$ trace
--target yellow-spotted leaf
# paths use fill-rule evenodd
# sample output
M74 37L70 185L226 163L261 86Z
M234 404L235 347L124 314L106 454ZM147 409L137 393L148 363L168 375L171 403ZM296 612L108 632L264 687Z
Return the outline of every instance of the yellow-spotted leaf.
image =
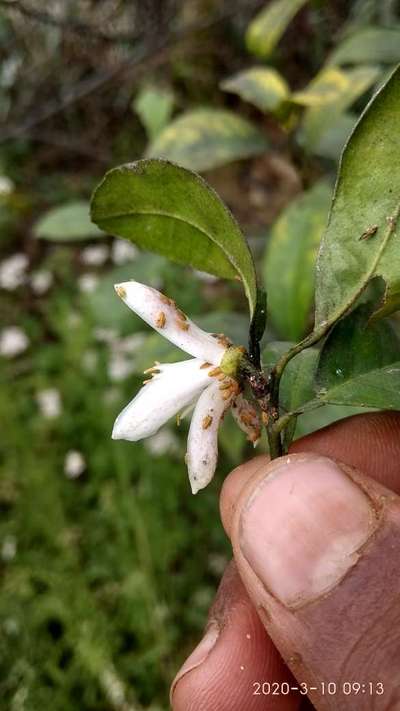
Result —
M250 157L264 152L269 147L266 138L253 124L229 111L210 109L195 109L180 116L167 126L150 145L147 152L147 157L162 158L175 162L184 167L198 171L206 171L233 161Z
M275 69L268 67L254 67L242 71L221 83L221 88L226 91L239 95L242 99L251 103L262 111L265 112L277 110L284 101L288 99L290 92L289 87L284 78Z
M272 52L287 28L293 18L304 4L306 4L307 0L273 0L267 3L265 8L259 12L249 25L246 35L246 43L250 52L260 57L268 57Z
M148 159L121 166L108 172L93 194L91 208L92 220L102 229L109 233L127 238L139 246L167 257L174 261L226 278L240 278L249 302L250 312L252 317L257 299L256 278L252 257L246 241L233 216L218 196L199 175L179 166L163 160Z
M311 151L317 146L326 132L337 124L344 112L353 105L355 101L374 85L380 74L380 68L367 66L346 70L335 67L330 67L322 70L306 89L291 96L293 100L307 107L302 123L301 136L301 141L306 148Z
M380 72L379 68L370 66L365 66L345 71L337 67L328 67L323 69L309 84L305 89L293 93L291 99L295 102L308 107L320 107L326 105L331 105L339 102L342 110L368 89L374 83L378 77Z

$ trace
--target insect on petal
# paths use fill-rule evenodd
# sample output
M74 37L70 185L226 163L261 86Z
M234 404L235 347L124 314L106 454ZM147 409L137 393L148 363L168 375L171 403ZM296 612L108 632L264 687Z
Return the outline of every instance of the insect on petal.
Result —
M261 424L259 415L255 407L241 394L239 394L233 403L231 412L240 429L246 434L249 441L253 443L254 447L257 445L261 435Z
M202 361L198 359L190 359L176 363L157 366L157 372L151 380L143 387L132 401L124 408L115 421L112 435L112 439L125 439L131 441L136 441L154 434L158 431L160 427L184 408L205 388L210 381L207 371L201 368Z
M217 381L208 386L200 396L197 403L193 414L189 431L186 461L188 468L189 478L193 494L195 494L212 480L216 468L218 453L218 429L224 413L230 405L234 394L233 390L229 397L224 397L226 391L221 391L219 382Z
M167 339L189 354L215 365L219 364L226 349L227 345L201 329L195 324L176 306L175 302L162 294L155 289L135 281L130 281L115 285L115 290L125 303L148 324Z

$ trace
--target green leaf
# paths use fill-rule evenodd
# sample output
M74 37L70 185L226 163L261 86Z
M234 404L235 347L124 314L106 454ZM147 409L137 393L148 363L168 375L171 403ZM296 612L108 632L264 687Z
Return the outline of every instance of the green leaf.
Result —
M147 86L142 88L138 93L133 102L133 107L139 116L142 123L146 130L149 140L154 140L159 133L168 123L171 117L174 103L174 97L170 90Z
M323 401L328 403L391 409L400 409L400 342L395 332L387 321L368 323L371 310L370 306L363 305L337 324L327 339L321 353L316 379L318 384L318 397Z
M309 148L312 152L315 155L337 161L340 157L346 142L350 135L356 123L357 119L356 115L349 113L343 113L338 115L333 125L325 126L325 119L321 129L317 126L316 136L309 136L308 140Z
M82 201L77 201L51 209L42 216L34 226L34 235L38 238L54 241L77 241L89 238L104 236L100 230L90 221L90 207L89 203Z
M375 411L375 408L365 408L346 405L333 405L323 403L323 407L319 407L315 409L308 410L303 413L297 418L295 433L296 439L304 436L340 420L359 414L364 414L369 411Z
M280 385L280 403L285 411L294 411L300 409L308 403L315 401L315 375L318 362L319 353L318 349L310 348L301 352L289 362L283 374ZM272 368L280 357L290 349L294 344L290 342L277 341L268 344L267 348L263 351L262 358L263 364L267 367Z
M314 152L325 134L332 129L337 129L342 114L348 108L375 83L380 73L379 69L375 67L361 67L348 70L344 70L334 67L329 67L321 71L305 90L292 95L292 100L308 107L303 118L300 137L300 141L308 151Z
M292 202L287 209L283 211L271 230L271 236L266 250L264 262L264 279L268 292L268 309L274 326L281 335L292 340L298 340L304 333L306 329L314 294L314 270L318 247L326 224L331 197L331 189L326 183L320 182Z
M246 38L246 42L248 50L258 56L263 57L268 57L274 49L289 24L298 11L308 0L274 0L267 4L265 8L254 18L247 29Z
M387 224L388 217L395 216L400 204L400 68L398 68L386 84L374 97L362 115L346 146L342 159L327 229L323 238L318 260L316 286L316 329L326 322L333 322L352 305L372 276L381 276L386 283L385 305L380 309L379 314L389 313L400 306L400 251L399 238ZM369 239L359 239L369 233Z
M328 65L335 65L369 63L371 62L376 63L395 64L399 62L400 58L400 27L387 28L379 27L367 27L357 31L343 40L333 52L328 59Z
M251 316L256 302L256 275L250 251L238 225L232 215L217 195L201 177L181 167L162 160L144 160L121 166L108 172L94 193L92 200L92 220L109 233L128 238L139 246L166 256L179 263L188 264L198 269L227 278L239 277L243 284L249 303Z
M279 108L282 103L287 100L290 94L290 90L288 85L284 78L275 69L268 67L253 67L249 69L242 71L221 83L221 88L226 91L239 95L242 99L251 103L263 112L274 111Z
M153 157L164 158L175 162L184 167L198 171L205 171L241 159L247 158L264 152L268 147L268 142L261 132L251 123L229 111L212 109L196 109L180 116L165 128L147 150L146 157Z

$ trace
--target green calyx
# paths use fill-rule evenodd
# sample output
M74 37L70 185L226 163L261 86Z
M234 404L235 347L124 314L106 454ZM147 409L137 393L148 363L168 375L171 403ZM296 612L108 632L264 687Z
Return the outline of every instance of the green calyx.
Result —
M223 373L228 376L235 378L237 378L240 368L242 362L245 357L246 352L244 346L229 346L223 356L221 362L219 366Z

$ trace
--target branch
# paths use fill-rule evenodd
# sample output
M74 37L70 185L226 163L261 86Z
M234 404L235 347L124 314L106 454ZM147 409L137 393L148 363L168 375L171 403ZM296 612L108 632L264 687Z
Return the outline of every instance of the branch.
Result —
M61 17L59 18L47 12L30 7L25 6L20 0L0 0L0 8L19 12L19 14L31 20L50 26L62 29L88 38L95 39L111 43L122 43L135 42L140 38L140 34L135 34L131 32L126 32L106 33L96 28L92 25L73 18Z
M200 22L191 23L169 34L167 32L159 33L155 45L149 46L144 40L138 41L134 56L107 71L96 73L76 84L66 91L63 98L50 102L42 109L35 113L26 121L8 132L3 132L0 140L0 144L8 140L17 138L48 119L59 113L70 105L96 91L119 75L168 50L176 43L184 39L190 34L194 34L198 32L203 32L238 14L238 8L226 10L230 2L226 2L222 10L212 17ZM6 5L13 8L20 0L0 0L0 7ZM255 0L251 6L252 12L263 4L263 0ZM250 9L246 5L246 12Z

